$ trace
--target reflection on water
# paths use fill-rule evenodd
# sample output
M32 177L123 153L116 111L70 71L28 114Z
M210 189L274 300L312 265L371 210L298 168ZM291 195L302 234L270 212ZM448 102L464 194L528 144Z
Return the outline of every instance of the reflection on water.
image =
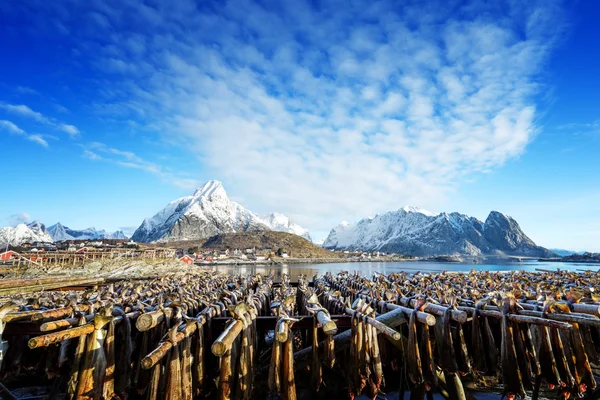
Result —
M292 281L296 281L299 275L304 274L310 277L316 274L322 275L328 272L336 273L340 271L357 271L366 276L370 276L376 272L384 274L403 271L413 273L418 271L427 272L456 271L467 272L473 269L477 270L504 271L516 270L533 271L537 268L552 270L559 268L563 270L589 270L597 271L600 265L580 263L542 262L534 261L528 261L519 263L475 264L433 262L361 262L322 264L295 264L279 266L255 265L221 265L211 266L212 270L228 274L239 274L243 275L260 273L264 276L272 273L276 281L281 280L283 274L288 274Z

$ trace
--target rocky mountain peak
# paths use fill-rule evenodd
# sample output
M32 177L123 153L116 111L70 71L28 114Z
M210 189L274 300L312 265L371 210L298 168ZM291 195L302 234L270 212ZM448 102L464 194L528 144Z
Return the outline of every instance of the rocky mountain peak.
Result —
M340 225L332 229L323 246L330 249L349 250L378 251L389 252L419 256L442 255L518 255L540 257L552 255L550 251L538 246L525 235L514 219L498 211L492 211L484 223L475 218L457 212L434 214L426 212L415 207L403 207L401 209L361 220L354 224Z
M308 230L304 228L290 220L290 218L283 214L276 212L272 213L262 217L266 224L271 230L285 232L295 234L304 238L312 242L312 238L311 238Z
M211 180L206 182L203 186L199 188L193 193L192 197L197 198L205 198L209 199L216 198L222 198L227 199L227 195L223 186L221 182L216 180Z
M234 232L264 230L269 229L265 222L253 213L228 198L223 186L219 181L211 180L198 189L190 196L182 197L171 202L151 218L146 218L132 236L133 240L143 242L204 239L218 234Z

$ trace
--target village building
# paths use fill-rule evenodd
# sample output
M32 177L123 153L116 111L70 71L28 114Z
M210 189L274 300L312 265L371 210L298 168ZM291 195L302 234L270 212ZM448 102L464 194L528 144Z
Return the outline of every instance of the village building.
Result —
M0 254L0 261L7 261L18 257L18 253L14 251L10 250L11 251L6 251Z
M189 265L193 264L194 262L194 258L193 258L189 255L185 254L187 255L185 255L179 259L181 261Z

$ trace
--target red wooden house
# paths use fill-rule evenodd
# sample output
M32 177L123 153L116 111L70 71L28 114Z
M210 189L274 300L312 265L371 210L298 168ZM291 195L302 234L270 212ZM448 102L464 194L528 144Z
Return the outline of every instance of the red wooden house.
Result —
M0 254L0 261L7 261L12 259L18 257L18 254L14 251L10 250L12 251L7 251Z
M180 261L181 261L186 263L190 265L194 263L194 259L190 256L188 255L186 255L182 257L181 256Z

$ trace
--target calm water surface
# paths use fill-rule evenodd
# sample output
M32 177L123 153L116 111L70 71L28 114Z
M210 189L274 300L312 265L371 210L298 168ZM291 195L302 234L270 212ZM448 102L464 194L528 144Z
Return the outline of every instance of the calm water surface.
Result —
M288 274L293 282L301 273L310 277L316 274L322 275L328 272L336 273L340 271L357 271L366 276L370 276L375 272L386 274L403 271L414 272L420 271L426 272L456 271L467 272L471 270L508 271L516 270L533 271L537 268L552 270L559 268L563 270L589 270L596 271L600 268L600 264L573 263L527 261L523 262L499 263L482 263L475 264L461 263L427 262L361 262L318 264L297 264L277 266L243 265L238 266L230 265L218 265L210 267L215 271L231 274L254 274L259 273L263 275L273 274L277 281L284 274Z

